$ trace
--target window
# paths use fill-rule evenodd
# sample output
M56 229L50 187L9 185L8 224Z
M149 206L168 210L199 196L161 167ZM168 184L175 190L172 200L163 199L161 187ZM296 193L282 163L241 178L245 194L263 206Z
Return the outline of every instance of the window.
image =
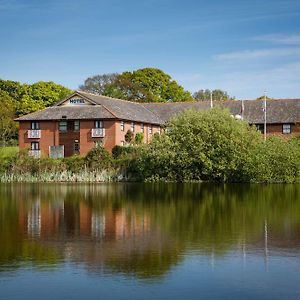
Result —
M123 141L121 141L121 146L125 146L125 142Z
M144 133L144 125L145 124L141 123L141 132Z
M262 133L264 133L264 124L256 124L255 127L256 125L256 129Z
M158 134L161 134L161 129L162 128L158 127Z
M121 121L120 123L120 127L121 131L124 131L125 129L125 125L124 121Z
M32 121L31 124L31 129L34 130L38 130L39 128L39 122L35 121Z
M31 150L40 150L39 143L40 142L31 142Z
M80 121L79 120L75 120L74 123L74 131L80 131Z
M135 130L135 123L133 122L131 122L131 131L134 132Z
M99 120L96 120L95 123L95 128L99 129L102 128L103 128L103 121Z
M285 134L290 134L291 132L291 124L283 124L282 127L282 133Z
M152 125L149 125L149 134L152 134Z
M60 121L59 124L59 131L62 132L67 132L67 121Z

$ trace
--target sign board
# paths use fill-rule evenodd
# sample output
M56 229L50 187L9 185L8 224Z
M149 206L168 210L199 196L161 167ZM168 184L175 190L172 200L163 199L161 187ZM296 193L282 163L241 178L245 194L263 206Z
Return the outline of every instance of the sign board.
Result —
M49 157L52 158L56 159L59 158L64 158L64 146L50 146L49 149Z
M78 96L75 96L67 100L63 103L61 104L65 106L82 105L91 105L91 103L84 99Z

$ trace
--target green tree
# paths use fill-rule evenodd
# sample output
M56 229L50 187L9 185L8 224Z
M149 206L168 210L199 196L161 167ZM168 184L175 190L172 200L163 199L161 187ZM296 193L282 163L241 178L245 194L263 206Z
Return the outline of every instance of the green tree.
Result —
M214 100L233 100L236 98L229 96L229 94L225 91L223 91L219 89L211 90L207 89L203 90L203 89L198 91L193 94L193 98L198 101L202 101L209 100L211 99L211 92L212 94L212 99Z
M17 107L17 114L22 115L36 111L50 106L61 100L71 94L72 92L71 90L61 85L57 84L53 82L44 82L40 81L30 85L28 84L24 84L23 87L24 92L22 97L19 99Z
M0 119L0 137L2 146L5 146L8 140L14 138L16 138L17 134L17 125L15 121L14 123L15 113L15 108L14 101L9 95L9 94L4 91L0 91L0 100L1 104Z
M246 122L237 120L231 117L229 112L217 109L206 111L187 111L171 120L167 127L166 133L155 137L138 161L138 166L144 178L156 179L161 178L174 181L204 180L215 181L248 181L249 172L245 168L249 165L248 160L252 158L252 153L255 151L257 144L262 143L262 139L260 134L255 129L250 127Z
M79 86L79 89L83 91L88 92L95 94L105 95L109 96L110 92L111 86L114 85L119 75L118 73L112 73L108 74L97 75L90 77L85 80L83 85Z
M192 100L191 94L187 91L168 75L159 69L153 68L143 68L145 69L140 69L130 72L128 71L121 74L109 74L97 75L86 80L84 85L80 86L81 90L127 100L141 102L155 102L178 101L188 101Z

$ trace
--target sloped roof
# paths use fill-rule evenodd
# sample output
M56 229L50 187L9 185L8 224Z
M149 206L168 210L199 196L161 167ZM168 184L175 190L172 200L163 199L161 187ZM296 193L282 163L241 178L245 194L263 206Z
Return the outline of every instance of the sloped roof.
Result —
M159 103L139 103L102 96L79 91L53 106L37 112L16 119L17 121L34 120L59 120L64 116L68 119L117 119L156 124L162 124L168 121L172 117L188 109L203 110L210 109L210 101L177 102ZM300 122L300 99L281 99L277 100L267 100L267 123L293 123ZM263 100L244 100L244 119L251 123L264 123ZM214 107L220 107L228 109L232 115L241 115L242 100L231 100L229 101L213 101ZM78 95L90 101L94 105L80 106L64 106L63 103L74 95Z
M161 122L160 118L153 112L149 110L144 106L140 103L123 100L99 95L96 95L79 91L77 93L89 99L98 104L102 105L111 112L119 119L137 121L148 123L160 124Z
M50 120L59 120L63 118L63 116L67 118L72 120L81 119L115 119L116 117L106 109L102 106L99 105L95 106L73 106L75 107L67 106L55 106L47 108L43 110L28 114L15 120L18 121L30 121L37 120L35 121Z
M300 99L280 99L276 100L267 100L267 123L293 123L300 122ZM181 112L188 109L203 110L210 109L210 101L201 101L197 102L157 103L148 103L142 104L147 108L159 116L162 122L166 122L172 117ZM263 100L244 100L244 119L251 123L264 123ZM213 106L228 109L232 115L241 115L242 104L242 100L231 100L229 101L213 101Z

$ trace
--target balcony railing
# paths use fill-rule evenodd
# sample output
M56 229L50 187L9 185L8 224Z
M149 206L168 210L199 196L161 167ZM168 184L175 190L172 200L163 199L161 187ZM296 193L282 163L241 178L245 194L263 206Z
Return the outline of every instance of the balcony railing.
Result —
M95 138L103 138L105 135L105 129L103 128L96 128L92 129L92 137Z
M41 150L29 150L29 151L28 155L34 158L40 158L41 156Z
M41 138L41 130L28 130L28 138L31 139L37 139Z

